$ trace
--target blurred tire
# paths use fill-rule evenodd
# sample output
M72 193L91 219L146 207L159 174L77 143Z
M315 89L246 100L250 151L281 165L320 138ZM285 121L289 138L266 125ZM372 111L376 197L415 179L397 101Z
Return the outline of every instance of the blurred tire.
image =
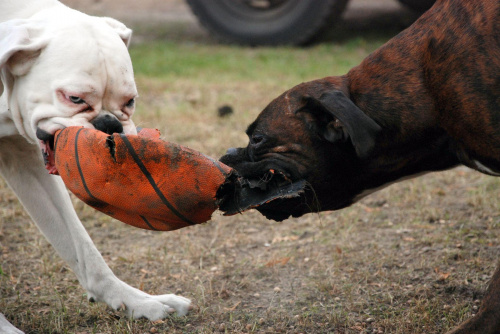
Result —
M399 0L399 2L403 4L416 11L423 12L429 9L435 2L435 0Z
M308 44L317 38L327 28L333 26L345 8L348 0L209 0L187 0L188 4L203 26L223 41L247 45L280 45L284 44L301 45Z

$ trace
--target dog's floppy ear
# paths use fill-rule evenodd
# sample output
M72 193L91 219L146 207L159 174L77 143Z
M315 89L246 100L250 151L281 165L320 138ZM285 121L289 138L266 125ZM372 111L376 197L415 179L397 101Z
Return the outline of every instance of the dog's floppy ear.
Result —
M108 17L101 17L102 20L112 28L116 31L127 47L129 46L132 35L132 30L128 28L121 22L115 19Z
M43 27L39 22L32 20L12 20L0 23L0 72L1 76L0 87L0 95L2 95L4 89L4 85L8 85L12 80L12 76L21 76L27 73L36 60L43 48L47 45L48 41L43 35Z
M299 111L306 111L314 116L316 120L315 125L316 129L324 139L333 143L344 140L350 139L359 158L365 158L370 154L374 147L377 134L381 131L381 127L372 119L368 116L340 91L335 90L327 93L323 93L319 98L308 96L304 96L305 105Z

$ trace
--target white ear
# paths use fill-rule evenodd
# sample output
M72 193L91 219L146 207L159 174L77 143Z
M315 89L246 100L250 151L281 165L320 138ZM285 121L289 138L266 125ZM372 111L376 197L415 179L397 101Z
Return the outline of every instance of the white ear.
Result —
M40 23L32 20L12 20L0 23L0 68L1 72L0 91L0 95L3 93L5 81L8 80L7 76L18 76L26 74L29 70L42 50L47 45L48 40L42 37L43 26Z
M132 30L128 28L121 22L115 19L108 17L101 17L101 19L116 31L127 47L129 46L132 35Z

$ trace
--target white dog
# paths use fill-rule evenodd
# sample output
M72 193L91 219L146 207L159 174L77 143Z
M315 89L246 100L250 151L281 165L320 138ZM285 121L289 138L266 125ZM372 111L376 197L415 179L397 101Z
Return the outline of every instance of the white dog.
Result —
M171 294L156 296L149 295L122 282L109 269L76 215L66 189L59 176L50 175L44 167L44 162L51 173L55 172L52 162L52 139L56 130L69 126L81 126L112 132L136 133L135 125L131 119L137 94L130 57L127 48L132 31L116 20L89 16L67 7L55 0L0 0L0 172L42 232L61 256L70 266L87 292L90 300L104 302L115 309L124 309L129 316L158 320L173 312L183 315L187 313L190 303L188 299ZM0 333L22 333L12 325L0 313Z

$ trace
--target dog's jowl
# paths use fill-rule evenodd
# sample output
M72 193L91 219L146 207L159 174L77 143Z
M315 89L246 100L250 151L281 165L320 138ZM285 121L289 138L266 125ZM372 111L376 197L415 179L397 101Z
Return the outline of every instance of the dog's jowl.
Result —
M91 300L104 302L116 309L124 309L128 315L156 320L164 317L169 313L185 314L190 304L188 299L171 294L155 296L149 295L122 282L113 274L99 253L76 215L66 189L60 178L49 174L45 169L46 162L49 170L54 171L49 159L44 162L43 155L51 157L53 134L58 130L68 126L79 126L98 129L107 132L121 132L133 135L136 131L132 118L137 94L131 61L127 48L131 35L131 30L121 23L111 18L92 17L67 7L55 0L25 0L20 1L0 1L0 173L16 194L38 227L72 269ZM21 333L3 317L0 313L0 333Z
M259 178L270 170L280 171L293 181L306 180L312 190L297 198L275 201L257 208L265 217L280 220L314 211L341 209L392 183L433 171L445 170L461 164L490 175L500 176L500 2L496 0L438 0L435 5L411 26L370 55L359 65L342 77L329 77L301 84L285 92L269 104L247 130L250 141L246 148L230 149L221 160L248 178ZM500 333L500 270L496 270L478 313L451 333Z

